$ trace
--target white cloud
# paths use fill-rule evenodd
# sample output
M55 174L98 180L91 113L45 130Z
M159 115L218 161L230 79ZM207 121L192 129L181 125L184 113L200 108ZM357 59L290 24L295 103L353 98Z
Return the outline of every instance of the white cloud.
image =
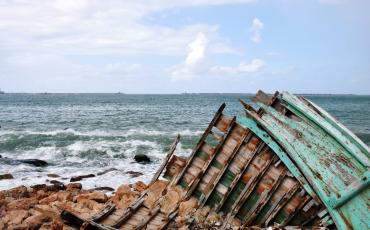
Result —
M264 61L260 59L254 59L249 63L241 63L237 66L215 66L211 67L210 71L212 74L221 75L229 74L238 75L247 75L254 74L262 70L265 65Z
M0 1L0 50L25 50L29 52L47 52L51 50L64 54L125 54L132 55L145 54L168 55L180 55L184 53L186 46L193 38L195 34L201 33L208 34L210 45L210 52L221 53L234 52L218 34L218 25L193 23L175 28L167 26L148 23L145 18L157 12L176 8L226 4L255 2L251 0L218 0L214 1L208 0L184 1L177 0L171 1L161 0L151 3L143 0L129 1L112 0L102 1L72 0L61 0L47 1L36 0L32 1Z
M185 63L185 65L190 66L195 66L202 62L203 61L205 57L205 53L207 45L208 45L208 41L206 37L203 33L199 33L194 41L192 41L189 45L190 51L186 58Z
M257 18L254 18L251 25L250 30L252 32L251 41L255 43L260 43L262 40L261 34L261 30L264 28L264 24Z
M191 79L196 75L204 71L204 63L206 52L207 47L209 41L203 33L199 33L195 39L188 45L189 51L185 60L183 64L173 66L168 69L170 75L173 80L187 80Z

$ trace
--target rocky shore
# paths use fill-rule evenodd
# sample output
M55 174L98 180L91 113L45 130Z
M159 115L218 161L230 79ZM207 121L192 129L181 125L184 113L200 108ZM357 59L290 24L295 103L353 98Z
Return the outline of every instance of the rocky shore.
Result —
M81 183L72 183L66 184L55 182L52 185L40 184L29 187L21 186L7 190L0 191L0 229L11 229L15 230L30 229L53 229L57 230L62 229L74 229L69 226L64 224L60 216L62 210L72 210L81 216L87 218L101 210L107 202L111 202L118 208L125 208L145 190L147 186L142 182L139 181L129 185L122 185L112 192L108 192L105 188L88 189L83 189Z

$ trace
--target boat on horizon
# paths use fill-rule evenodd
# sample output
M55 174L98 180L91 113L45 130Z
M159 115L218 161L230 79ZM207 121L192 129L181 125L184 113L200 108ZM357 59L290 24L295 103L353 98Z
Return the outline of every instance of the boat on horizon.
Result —
M5 94L5 92L0 89L0 94Z

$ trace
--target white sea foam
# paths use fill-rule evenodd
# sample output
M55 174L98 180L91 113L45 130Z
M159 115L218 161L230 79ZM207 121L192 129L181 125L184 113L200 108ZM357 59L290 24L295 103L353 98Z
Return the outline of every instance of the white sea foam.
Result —
M0 165L0 172L5 173L11 173L15 179L1 181L0 186L0 190L22 185L27 186L46 182L51 179L47 177L47 173L55 173L66 179L56 178L65 183L69 182L69 178L73 176L100 172L108 168L114 168L119 169L103 175L92 178L85 179L81 182L85 188L91 188L103 186L107 186L115 188L122 184L133 183L139 180L146 182L150 180L161 163L168 147L154 140L144 140L147 138L137 137L135 135L159 136L162 135L175 136L178 132L166 132L142 129L131 129L127 131L108 131L96 130L85 132L69 129L67 130L57 130L44 132L30 131L0 131L0 138L10 139L14 137L2 136L3 134L16 134L18 139L28 135L50 135L67 134L83 136L96 136L99 138L82 138L64 146L57 146L53 141L45 143L51 146L43 146L25 150L19 149L9 152L2 152L1 156L16 159L26 159L34 158L44 160L51 164L46 167L36 167L27 164L11 165ZM139 164L134 159L134 155L141 151L150 157L153 162L149 164ZM192 149L184 148L180 141L177 147L176 154L182 156L188 156ZM201 131L185 130L179 133L183 136L196 136L201 134ZM133 179L126 171L140 172L144 174ZM119 137L131 137L126 139L118 138L103 138L108 136Z
M1 140L7 140L11 138L4 135L12 134L19 135L19 138L25 135L43 135L54 136L62 134L69 134L79 136L86 136L109 137L126 137L138 135L147 136L157 136L168 135L173 136L178 134L178 133L182 136L199 136L204 132L200 130L195 130L195 131L187 129L183 130L169 132L157 130L143 129L116 130L100 130L80 131L70 128L66 129L49 131L14 131L10 130L6 131L0 131L0 136Z

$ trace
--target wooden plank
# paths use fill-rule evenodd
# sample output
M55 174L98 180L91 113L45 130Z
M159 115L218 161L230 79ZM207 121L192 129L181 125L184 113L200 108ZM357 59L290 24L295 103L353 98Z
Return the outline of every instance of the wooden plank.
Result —
M285 176L286 172L286 168L283 168L277 179L273 184L271 188L272 189L266 189L264 192L264 193L249 212L245 218L245 222L242 227L246 227L252 224L252 223L259 213L263 208L269 201L272 196L276 190L283 180Z
M178 134L175 140L172 144L169 151L164 160L162 164L157 171L153 177L149 185L153 183L157 180L168 163L168 162L172 156L176 149L178 143L180 139L180 134Z
M101 221L111 214L115 209L115 205L113 203L109 203L105 205L103 209L94 215L92 216L92 220L96 222L100 222Z
M145 227L150 221L151 220L155 217L156 214L157 216L157 212L158 214L160 210L160 206L158 205L153 209L151 210L147 217L146 217L133 229L138 230L139 230Z
M244 203L248 198L251 193L259 181L264 175L269 167L272 163L277 157L274 155L269 161L265 163L263 167L260 170L258 174L254 174L253 178L249 180L247 185L246 185L236 201L232 206L231 210L228 214L226 218L225 224L227 224L229 220L235 216L237 214ZM226 225L224 225L225 229Z
M223 103L218 110L212 120L203 134L195 148L193 150L187 162L187 163L180 174L176 177L174 178L173 183L173 184L177 184L178 182L182 177L185 172L191 163L195 155L198 151L199 149L202 145L204 141L215 124L219 119L226 105L227 104Z
M141 196L132 206L128 207L121 217L119 218L113 226L117 228L124 224L134 213L144 202L145 200L145 196Z
M239 181L244 173L247 169L250 164L254 158L264 147L265 146L263 142L260 142L252 153L252 155L248 161L244 166L244 167L241 171L243 172L241 173L236 175L236 176L229 187L227 192L222 198L222 199L219 204L218 203L215 207L216 212L218 212L222 207L224 203L229 196L231 192Z
M225 171L240 149L240 148L244 142L245 141L252 137L252 134L246 130L242 137L239 143L237 143L232 153L231 157L229 157L225 164L224 163L223 167L218 174L214 181L211 182L209 186L209 190L205 196L204 200L200 203L200 207L203 207L206 202L215 188L216 186L216 184L218 184Z
M215 157L219 152L219 151L224 143L226 139L227 139L231 132L235 124L236 117L233 117L232 121L229 126L228 129L227 133L225 135L224 140L217 145L215 149L215 152L204 166L201 171L201 172L198 176L198 177L195 181L195 183L191 186L194 186L194 189L202 179L202 177L204 174L206 172L213 161Z
M69 210L63 210L61 213L61 217L63 221L71 225L76 226L82 229L95 228L93 229L104 230L117 230L116 228L97 223L91 220L87 219L85 219L81 217L75 213Z

